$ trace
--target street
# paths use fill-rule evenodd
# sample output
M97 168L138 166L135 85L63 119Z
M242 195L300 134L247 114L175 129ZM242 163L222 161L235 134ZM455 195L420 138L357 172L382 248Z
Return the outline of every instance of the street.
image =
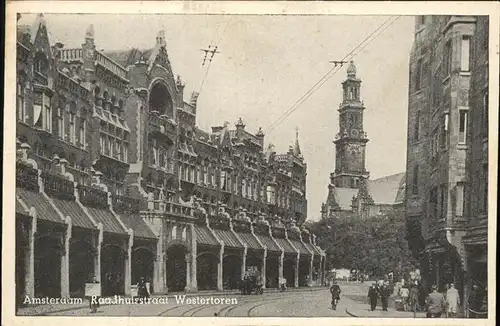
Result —
M131 304L105 305L101 306L96 314L90 314L88 306L70 307L53 307L49 310L37 314L56 316L132 316L187 317L322 317L412 317L412 313L396 312L391 306L388 312L382 312L379 306L375 312L369 312L366 298L368 284L352 283L340 284L342 291L342 297L336 310L332 310L330 306L330 294L328 288L316 288L296 290L290 290L286 292L266 292L262 295L238 295L218 294L214 293L209 296L205 294L189 294L188 298L198 298L206 300L210 297L236 299L238 304L187 304L177 303L175 295L168 295L168 304ZM20 311L20 315L29 315L29 308L25 308Z

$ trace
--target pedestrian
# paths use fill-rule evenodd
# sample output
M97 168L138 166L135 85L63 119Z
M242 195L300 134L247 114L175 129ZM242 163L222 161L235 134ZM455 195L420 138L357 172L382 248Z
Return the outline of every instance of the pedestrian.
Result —
M137 285L138 293L137 293L139 298L149 298L150 294L148 288L147 290L146 281L144 277L141 277L141 278Z
M409 291L409 289L405 286L400 289L400 296L402 300L403 304L403 310L406 311L408 310Z
M410 284L410 286L409 301L411 309L414 312L416 312L417 308L417 304L419 300L419 285L417 281L415 281Z
M449 288L446 293L447 312L447 316L452 318L456 317L457 311L460 304L460 299L458 291L455 287L453 283L449 284Z
M330 288L331 298L332 299L331 302L332 307L335 311L338 302L340 299L341 290L340 287L334 279L333 282Z
M443 310L445 303L445 299L443 294L438 292L437 290L437 286L433 284L432 288L432 292L428 295L426 302L427 306L427 318L440 318L444 309Z
M388 284L386 283L384 283L380 289L380 294L382 306L383 311L388 311L388 300L390 295L391 290Z
M375 284L373 284L369 287L368 296L370 303L371 311L373 311L376 309L378 296L378 292Z

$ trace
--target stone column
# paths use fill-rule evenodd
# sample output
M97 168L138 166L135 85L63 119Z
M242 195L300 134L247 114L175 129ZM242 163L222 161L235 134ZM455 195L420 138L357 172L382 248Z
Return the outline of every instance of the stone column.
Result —
M99 232L96 238L96 242L95 246L97 250L96 249L96 254L94 258L94 277L96 277L97 281L101 283L101 288L102 290L101 259L101 251L103 240L103 226L101 222L99 222L98 225L98 232Z
M153 287L155 293L167 293L166 287L165 272L165 262L163 250L163 235L162 233L164 229L160 228L160 233L157 244L156 249L156 258L154 264L154 274Z
M224 249L224 245L222 242L219 254L219 261L217 267L217 289L218 291L222 291L223 289L223 265Z
M127 249L127 255L124 264L125 264L124 269L125 269L124 278L124 285L125 287L124 292L126 296L130 295L131 293L131 287L132 261L132 257L133 235L133 229L128 229L129 239L125 241L125 245Z
M246 270L246 265L247 251L248 249L245 243L244 245L244 249L242 255L241 272L241 279L243 279L244 274Z
M32 298L36 295L34 290L35 286L34 273L34 258L35 250L34 246L35 242L35 238L37 230L37 224L36 211L32 207L30 214L32 217L31 224L28 237L28 251L26 255L25 266L26 273L25 274L25 295Z
M310 264L309 271L309 283L308 285L310 286L314 284L313 277L313 270L314 266L313 264L314 258L314 254L311 254Z
M192 261L191 263L192 258L190 253L188 253L185 255L186 267L186 285L184 291L186 292L190 292L191 290L191 280L192 276L191 272L192 266Z
M70 243L72 235L72 227L71 218L67 217L66 221L67 225L66 232L62 236L64 240L64 250L61 256L61 297L70 297L69 280L69 270L70 248Z
M279 279L283 278L283 268L284 256L284 252L283 250L278 260L278 277Z
M263 257L261 267L261 276L263 284L263 288L266 288L266 272L267 266L266 268L267 252L267 248L265 248L263 253Z
M300 256L299 253L295 259L294 272L294 287L299 287L299 270Z
M194 224L190 224L189 227L190 232L191 236L192 255L191 261L192 265L191 266L191 291L197 292L196 291L198 290L197 285L197 250L196 239L196 235L194 227ZM186 226L185 231L187 234L187 227Z

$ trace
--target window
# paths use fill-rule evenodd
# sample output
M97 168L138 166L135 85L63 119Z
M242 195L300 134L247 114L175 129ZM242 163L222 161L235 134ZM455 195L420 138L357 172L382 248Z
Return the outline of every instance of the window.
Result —
M121 143L119 139L115 139L114 142L115 147L114 151L114 155L117 159L121 160Z
M440 199L439 203L440 205L439 210L440 218L444 218L446 217L446 213L447 193L447 186L441 186L440 189Z
M103 154L104 154L106 144L105 143L105 135L101 133L100 136L100 153Z
M437 217L437 199L438 201L437 192L437 187L435 187L431 189L430 194L429 201L431 208L430 212L432 216L430 217L435 218Z
M456 216L460 216L459 217L463 216L464 206L464 183L457 183L456 190Z
M185 177L184 172L185 174L184 170L184 166L183 164L179 164L179 175L181 179L184 179L184 175Z
M488 92L486 92L483 98L483 102L482 119L482 131L486 133L486 136L488 133L488 128L489 120L488 116L489 112L489 96Z
M26 117L25 106L25 90L23 85L19 83L18 85L17 83L17 117L19 121L25 122Z
M34 123L35 127L51 132L52 130L51 99L47 94L43 93L35 93L34 104Z
M447 134L448 128L448 122L449 116L447 112L443 117L442 120L440 128L440 135L439 139L440 143L440 148L442 149L446 149L448 145L448 132Z
M267 203L271 204L275 204L275 188L272 186L267 186Z
M39 53L35 56L34 63L34 68L35 72L45 75L46 66L47 60L43 54Z
M421 118L420 111L416 111L414 135L414 140L417 141L420 139L420 122Z
M436 158L437 156L439 143L438 138L439 140L439 134L437 128L436 128L432 135L431 140L431 156L432 158Z
M417 91L421 89L422 85L422 59L418 59L416 68L415 73L415 88Z
M461 71L468 72L470 69L470 36L466 35L464 35L463 37L462 35L461 52Z
M482 181L481 183L483 188L482 195L482 207L481 211L484 213L488 212L488 175L489 177L488 170L488 164L483 164L482 169Z
M69 138L70 143L75 144L76 142L75 122L75 114L72 112L70 112L69 119L69 124L70 140Z
M86 120L84 119L80 119L79 134L79 139L80 147L84 149L86 148ZM119 152L119 150L116 151Z
M227 190L226 177L226 171L222 170L221 169L220 176L220 186L222 190Z
M413 172L412 189L412 194L414 195L418 195L419 189L418 189L419 171L419 167L417 164L414 168Z
M451 73L452 55L452 48L451 41L447 41L449 42L446 42L444 50L443 65L444 73L444 77L448 77Z
M242 179L242 197L246 198L247 194L247 187L246 180L244 179Z
M459 141L458 139L459 144L466 144L467 121L467 117L468 113L467 110L459 110Z
M128 144L124 144L123 149L123 160L124 162L128 163Z
M58 136L59 138L64 140L65 130L65 124L64 117L65 111L63 107L59 107L58 110L58 122L57 120L58 126Z
M202 167L203 179L204 184L207 185L208 183L208 168L209 167L206 166Z

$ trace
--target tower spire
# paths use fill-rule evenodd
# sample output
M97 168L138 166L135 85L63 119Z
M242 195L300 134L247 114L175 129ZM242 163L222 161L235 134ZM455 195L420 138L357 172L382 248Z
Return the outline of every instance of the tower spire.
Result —
M301 152L299 142L299 130L297 126L296 129L296 137L294 149L294 155L298 157L302 156L301 155Z

